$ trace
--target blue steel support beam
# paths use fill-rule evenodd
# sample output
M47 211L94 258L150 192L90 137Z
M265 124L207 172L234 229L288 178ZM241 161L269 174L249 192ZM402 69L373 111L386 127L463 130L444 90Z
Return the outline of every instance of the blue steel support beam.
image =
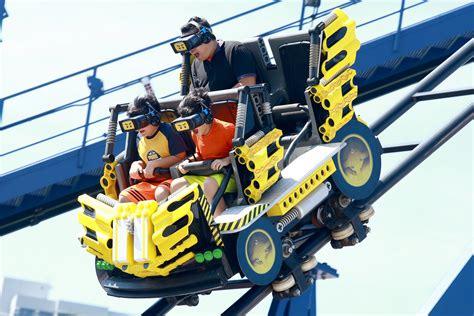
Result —
M405 0L402 0L401 2L401 6L399 16L399 20L398 25L397 32L395 36L393 48L395 51L398 49L398 44L399 36L402 26L404 10L405 10Z
M354 67L357 73L354 83L359 86L359 93L354 105L359 104L368 100L420 81L423 77L467 42L474 34L474 26L472 22L472 16L474 16L474 4L468 4L441 15L403 29L399 33L395 32L364 43L360 48ZM393 50L393 44L397 36L398 40L397 51Z
M2 39L2 32L3 20L8 17L8 14L5 7L5 0L0 0L0 44L3 40ZM0 124L1 122L1 108L0 110Z
M9 200L35 191L49 185L62 182L72 177L80 175L96 169L101 166L105 144L105 140L85 147L85 159L82 167L77 167L77 158L80 148L67 153L42 162L27 168L14 171L6 174L0 178L0 186L2 189L0 192L0 202L4 202ZM119 134L116 139L116 148L125 148L125 134ZM0 221L5 216L4 212L0 212Z
M426 92L422 92L416 93L413 97L417 102L421 101L432 100L443 98L455 97L462 96L470 95L474 95L474 88L466 88L462 89L455 89L444 91Z
M307 0L302 0L302 5L300 18L298 30L302 30L304 18L305 10L305 6L306 8L305 1Z
M474 315L474 256L471 256L469 260L446 290L440 299L428 314L428 316L462 315Z
M358 52L356 61L354 66L356 70L366 70L372 67L382 65L390 59L406 56L411 54L417 50L432 46L438 40L446 40L460 34L464 31L468 32L474 30L474 26L472 22L472 17L474 14L474 4L469 4L420 22L411 26L402 29L399 38L399 45L397 51L393 51L393 42L397 32L393 32L364 43Z
M85 157L85 148L87 140L88 132L93 101L100 97L100 96L104 94L103 87L103 81L97 78L97 68L94 68L92 76L89 76L87 79L90 92L86 117L86 120L84 126L84 130L81 148L79 152L78 163L78 167L81 168L83 164Z
M223 313L222 312L222 316L241 315L245 315L259 303L267 296L272 292L272 285L263 286L255 285L249 290Z
M304 293L296 297L279 299L273 298L268 315L271 316L290 316L294 315L303 316L313 316L317 315L316 310L316 282L314 282Z
M371 128L375 135L378 135L406 112L417 102L414 97L417 93L431 90L448 77L459 68L462 66L474 56L474 39L471 40L428 75L413 88L412 91L401 100L389 111L376 121Z
M366 199L354 202L356 207L362 209L370 205L371 205L409 173L459 131L470 122L474 119L474 103L471 103L466 109L458 114L454 119L441 129L432 137L421 144L411 153L409 157L380 181L375 191Z

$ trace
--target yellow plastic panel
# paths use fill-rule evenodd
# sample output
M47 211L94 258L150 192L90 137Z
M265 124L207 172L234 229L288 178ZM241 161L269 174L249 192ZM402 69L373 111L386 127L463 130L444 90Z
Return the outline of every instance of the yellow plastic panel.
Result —
M162 258L163 262L174 258L180 253L196 244L198 241L196 236L190 233L189 228L194 218L191 208L191 205L199 199L200 195L200 191L196 183L184 189L170 201L160 205L158 211L152 215L152 220L154 227L154 233L152 238L154 243L158 248ZM165 229L172 225L177 226L179 220L183 226L165 236ZM168 210L169 206L176 209Z
M113 219L116 214L116 211L108 205L101 202L85 194L81 195L78 200L83 210L78 213L78 219L80 224L83 225L86 231L84 235L80 237L81 242L88 252L108 262L112 262L112 251L111 247L112 243L112 223Z
M118 199L118 193L116 187L116 176L115 167L117 163L115 160L114 162L110 163L106 163L104 166L104 173L100 180L101 187L102 187L106 195L114 199Z
M117 206L117 216L113 222L113 255L112 260L114 264L118 266L132 264L134 263L133 256L133 216L136 209L136 203L122 203Z
M254 177L259 177L273 167L276 166L279 161L283 159L284 154L284 150L282 146L276 143L276 147L275 151L268 156L267 148L261 149L257 154L253 156L247 161L246 165L248 170L254 173Z
M244 194L249 197L249 202L252 204L257 203L261 198L263 193L275 183L277 182L280 176L280 171L277 165L275 165L275 172L272 176L268 177L267 173L261 175L257 178L252 180L250 186L244 189Z
M315 171L302 182L300 186L299 186L294 189L270 209L267 213L268 216L281 216L285 214L290 210L310 193L314 190L324 181L332 174L336 171L335 165L332 159L329 159L324 165Z
M135 262L149 262L157 256L156 246L154 244L152 240L153 230L153 225L151 221L151 217L158 207L158 203L153 200L148 201L142 201L138 203L133 219L134 227L134 249L133 253Z
M250 147L245 144L235 149L235 153L237 157L242 157L246 161L263 149L267 147L274 142L277 142L277 146L280 146L279 140L282 135L282 131L275 128L263 137L256 143Z
M346 106L350 109L343 118L343 109L334 110L326 120L324 124L319 127L320 132L323 134L323 139L326 143L331 141L335 136L338 130L350 121L354 114L352 106L350 104Z
M324 109L329 109L331 105L327 106L328 105L322 104L323 100L327 99L329 95L337 92L340 96L342 93L341 86L349 81L352 89L356 87L353 83L353 80L356 74L355 70L351 68L348 68L326 85L319 84L314 86L310 88L310 93L316 103L321 103Z
M357 50L360 48L360 43L355 34L355 29L356 25L354 20L350 19L342 10L337 9L332 12L337 16L336 20L329 24L323 31L324 36L322 48L322 52L326 54L327 58L322 64L321 70L323 77L326 81L332 81L330 80L345 67L354 64ZM343 37L336 42L330 47L328 44L328 38L332 35L345 28L345 33ZM342 57L341 52L346 52L343 58L337 58L336 64L328 69L329 64L334 63L334 57L338 56Z

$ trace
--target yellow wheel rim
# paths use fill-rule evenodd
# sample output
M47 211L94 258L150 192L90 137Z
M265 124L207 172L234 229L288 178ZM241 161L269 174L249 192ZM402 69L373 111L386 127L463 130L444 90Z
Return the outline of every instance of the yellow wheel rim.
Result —
M369 179L373 171L373 160L371 151L369 146L365 139L364 139L359 135L355 134L351 134L342 139L346 144L338 156L338 161L339 169L346 182L355 187L363 186Z
M275 262L276 255L275 250L275 246L273 241L269 234L265 230L257 229L248 235L245 245L245 252L247 261L249 265L256 273L260 274L264 274L268 272L273 266Z

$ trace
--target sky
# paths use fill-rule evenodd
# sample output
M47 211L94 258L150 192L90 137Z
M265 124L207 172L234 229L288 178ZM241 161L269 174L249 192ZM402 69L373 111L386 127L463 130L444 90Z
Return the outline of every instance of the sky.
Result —
M376 213L369 225L373 230L364 242L354 247L335 250L328 245L317 254L318 261L326 262L338 270L341 278L317 282L318 313L324 315L412 315L425 313L449 275L472 255L473 243L473 165L473 127L469 124L373 205ZM5 96L145 47L178 35L179 27L192 15L202 15L214 22L267 3L263 1L103 1L59 1L7 0L8 17L3 24L3 41L0 45L1 57L0 95ZM76 237L81 228L77 221L77 209L52 219L0 238L0 275L50 283L53 287L52 298L107 306L113 310L138 315L156 300L132 300L107 297L96 280L92 256L79 247ZM421 141L428 138L474 100L471 96L438 101L421 102L380 135L381 144L388 145ZM64 83L19 97L6 102L3 118L4 125L87 95L86 75L81 75ZM244 39L298 19L300 14L301 0L283 2L241 18L237 22L216 26L213 31L223 39ZM0 149L3 153L84 123L86 108L81 106L2 132ZM167 45L99 70L98 74L107 88L178 63L180 59ZM4 173L80 144L83 131L79 131L0 159L0 173ZM205 315L222 313L244 291L227 291L203 297L196 308L178 307L169 315ZM400 1L378 1L372 0L348 8L344 11L359 24L400 8ZM411 90L406 88L357 106L355 110L369 125ZM466 1L428 1L410 10L404 17L404 27L467 3ZM94 103L92 120L106 116L109 104L125 102L144 90L137 85L103 97ZM357 30L361 43L397 29L398 18L393 17ZM470 87L474 85L473 64L462 67L435 90ZM176 72L152 80L157 95L164 95L178 90L178 76ZM383 175L388 172L409 154L401 153L383 156ZM253 316L266 314L270 303L268 299L252 311ZM105 125L98 124L89 133L90 141L105 132ZM344 1L323 1L321 11ZM422 1L406 1L407 6Z

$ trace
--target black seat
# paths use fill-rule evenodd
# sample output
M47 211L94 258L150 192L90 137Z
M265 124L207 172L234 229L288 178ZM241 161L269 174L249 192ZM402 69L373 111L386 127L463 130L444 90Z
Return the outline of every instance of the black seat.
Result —
M281 45L279 48L279 52L281 57L281 61L287 89L288 103L295 103L306 104L304 92L307 86L307 82L309 62L309 51L310 43L306 41L302 41Z

